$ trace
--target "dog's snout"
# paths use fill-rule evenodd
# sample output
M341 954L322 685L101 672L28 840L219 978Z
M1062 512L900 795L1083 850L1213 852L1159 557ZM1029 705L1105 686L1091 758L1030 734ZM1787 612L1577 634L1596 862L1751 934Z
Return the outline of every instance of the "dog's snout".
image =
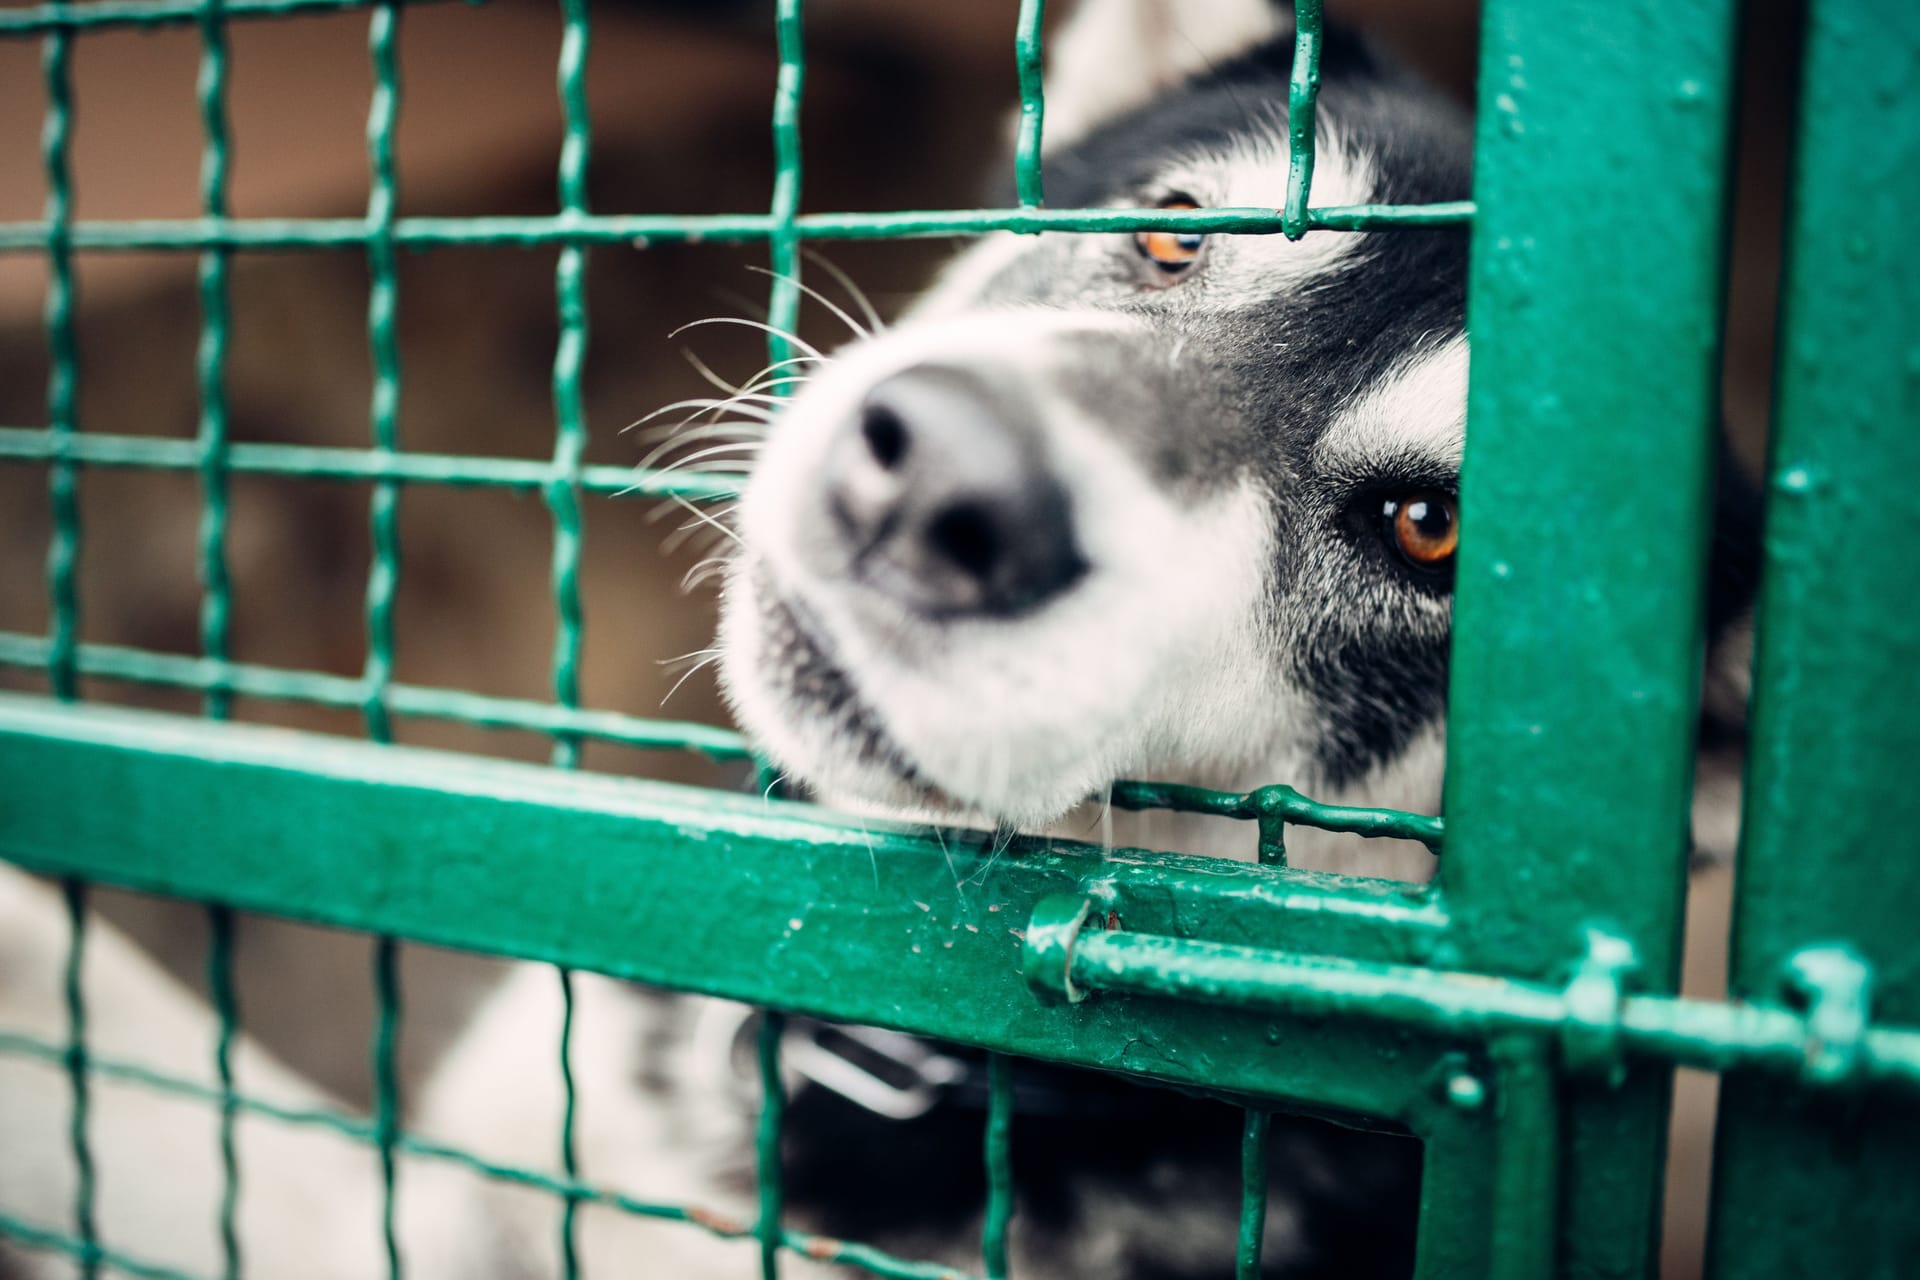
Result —
M1068 494L1047 464L1032 421L970 374L941 367L918 367L895 374L872 388L830 455L828 489L834 516L851 543L858 571L869 583L928 613L1015 613L1035 607L1070 586L1087 568L1075 538Z

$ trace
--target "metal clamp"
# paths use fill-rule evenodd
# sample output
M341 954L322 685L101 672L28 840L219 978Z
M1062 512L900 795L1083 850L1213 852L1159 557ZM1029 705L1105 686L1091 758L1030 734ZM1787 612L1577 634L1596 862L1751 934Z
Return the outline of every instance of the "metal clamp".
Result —
M1802 1077L1812 1086L1841 1087L1862 1075L1866 1062L1872 988L1872 968L1851 949L1841 945L1803 947L1787 960L1784 983L1791 999L1805 1007L1805 1064Z
M1078 895L1058 894L1044 897L1035 905L1028 924L1022 958L1023 975L1029 986L1042 1001L1051 1004L1077 1004L1085 999L1088 992L1074 983L1072 977L1073 948L1092 909L1091 899Z
M1624 1077L1626 1068L1622 1027L1626 979L1639 965L1631 942L1595 927L1587 930L1585 951L1563 991L1565 1018L1560 1029L1560 1049L1568 1070L1602 1078L1610 1085L1618 1085Z

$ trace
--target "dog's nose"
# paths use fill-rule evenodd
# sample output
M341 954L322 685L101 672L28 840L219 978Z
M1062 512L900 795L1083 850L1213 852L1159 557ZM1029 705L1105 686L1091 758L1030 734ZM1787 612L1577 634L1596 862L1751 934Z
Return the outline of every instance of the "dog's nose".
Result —
M871 389L853 420L846 424L829 460L829 502L836 521L853 546L857 570L871 583L917 609L936 614L1015 613L1034 608L1071 585L1087 568L1075 538L1067 492L1046 464L1030 421L970 373L937 366L921 366L893 375Z

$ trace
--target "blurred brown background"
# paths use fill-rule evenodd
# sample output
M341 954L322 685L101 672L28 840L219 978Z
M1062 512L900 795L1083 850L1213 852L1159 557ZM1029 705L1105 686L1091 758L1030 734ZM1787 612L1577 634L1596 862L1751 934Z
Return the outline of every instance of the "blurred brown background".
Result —
M814 0L808 5L804 207L811 211L968 206L998 186L1013 90L1013 0L937 6L890 0ZM769 202L774 57L766 4L597 4L590 72L594 141L590 201L597 212L758 212ZM553 79L560 34L558 6L527 0L409 6L402 21L401 214L552 213L560 120ZM552 250L457 248L404 254L399 268L404 448L542 460L552 452L551 365L556 335ZM403 495L396 679L528 699L547 696L554 622L549 591L550 515L536 496L415 486ZM343 14L231 23L232 212L239 217L358 216L366 205L367 17ZM631 466L647 448L626 426L653 408L705 390L682 351L737 379L764 364L761 339L743 328L669 332L702 316L758 314L767 289L758 245L595 249L588 274L592 336L585 385L592 462ZM354 251L235 254L228 381L234 440L360 447L369 443L366 264ZM243 476L232 479L232 656L241 661L356 676L365 658L364 589L370 550L366 485ZM199 212L198 33L186 27L86 35L75 42L74 214L81 219L188 218ZM197 296L193 254L101 253L77 258L81 429L189 439L197 427ZM685 514L664 503L590 498L586 509L584 701L591 707L654 715L679 670L669 662L711 642L711 595L678 588L695 555L661 548ZM82 477L81 639L183 654L198 652L197 483L192 474L90 469ZM1794 24L1791 4L1765 0L1750 20L1728 352L1727 412L1745 452L1757 458L1764 426ZM242 932L241 998L250 1028L345 1099L365 1099L365 940L251 919ZM1471 99L1477 15L1474 0L1335 0L1332 16L1365 29L1467 102ZM46 468L0 460L0 631L45 634ZM45 424L44 266L30 254L0 255L0 427ZM44 100L35 42L0 41L0 221L36 220L46 199L37 147ZM409 949L408 1070L417 1078L481 988L486 962ZM821 245L887 313L913 294L951 243ZM1694 1272L1705 1156L1700 1102L1711 1086L1691 1079L1677 1139L1669 1275ZM194 981L201 937L194 914L104 894L103 906ZM542 760L550 744L536 735L400 720L400 741ZM1717 987L1725 873L1698 886L1689 985ZM683 758L589 744L587 767L728 784L733 775ZM239 718L354 734L357 714L239 701ZM196 712L196 694L87 681L87 696ZM711 680L701 672L664 709L675 718L724 720ZM838 341L837 322L811 306L802 331L817 344ZM45 689L39 673L0 667L0 688Z

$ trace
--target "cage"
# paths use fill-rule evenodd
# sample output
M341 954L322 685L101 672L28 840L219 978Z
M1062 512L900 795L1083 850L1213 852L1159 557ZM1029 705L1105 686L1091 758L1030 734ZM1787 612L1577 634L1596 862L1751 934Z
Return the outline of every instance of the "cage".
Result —
M223 1193L207 1224L218 1275L245 1275L243 1126L317 1127L373 1154L384 1194L364 1225L390 1276L405 1271L395 1204L415 1163L443 1163L553 1199L555 1274L578 1274L578 1215L594 1207L745 1241L767 1277L793 1256L891 1278L963 1275L952 1266L795 1229L785 1215L783 1059L826 1023L936 1037L984 1051L979 1276L1008 1276L1020 1063L1061 1063L1198 1091L1243 1109L1237 1275L1260 1276L1272 1115L1315 1111L1411 1133L1420 1140L1419 1276L1644 1275L1654 1263L1672 1069L1724 1075L1708 1256L1717 1275L1900 1274L1916 1247L1920 976L1908 930L1920 884L1897 860L1916 813L1915 659L1899 610L1915 589L1902 468L1920 463L1914 431L1920 280L1903 250L1920 145L1911 92L1920 25L1906 6L1809 0L1790 200L1744 840L1738 865L1729 1001L1682 997L1676 988L1721 335L1737 4L1485 4L1471 205L1326 207L1312 200L1321 3L1297 0L1289 194L1283 209L1065 209L1045 203L1041 0L1025 0L1007 40L1021 89L1015 202L1003 208L905 209L807 212L800 115L809 63L800 0L776 5L770 203L703 213L597 212L589 205L588 3L561 3L557 211L410 214L399 203L403 20L478 21L481 13L383 0L61 0L0 11L0 38L40 48L44 212L0 225L0 252L44 271L44 420L0 430L0 459L44 491L43 628L0 633L0 658L32 691L0 696L0 858L59 882L68 924L59 1032L0 1026L0 1054L62 1080L70 1157L65 1220L0 1215L0 1239L92 1275L211 1275L103 1230L94 1157L108 1086L184 1099L215 1125ZM734 491L729 475L635 469L589 452L587 258L741 244L769 255L768 369L789 358L808 244L977 234L1162 230L1294 237L1469 225L1473 364L1444 817L1318 804L1278 780L1243 795L1131 782L1114 803L1214 816L1246 827L1246 863L1028 841L1003 849L771 799L730 730L597 708L582 693L586 513L654 497L706 505ZM765 1009L750 1025L760 1083L754 1216L635 1196L579 1176L571 1056L575 983L590 973ZM402 1115L402 940L541 964L566 1002L551 1067L566 1104L547 1169L503 1163L408 1130ZM551 261L553 312L540 331L554 428L538 455L409 446L403 277L415 260L506 248ZM288 23L324 11L367 15L366 207L334 216L233 212L230 25ZM404 509L456 520L449 495L515 495L521 532L546 524L547 554L502 571L544 577L545 688L403 679ZM368 1111L255 1097L236 1075L235 913L282 917L372 937ZM354 445L258 434L229 394L246 327L233 298L250 255L349 254L366 265L367 439ZM190 216L81 216L72 171L75 60L90 41L169 24L195 26L203 152ZM218 1033L198 1074L106 1051L84 979L95 885L206 904L205 976ZM236 506L261 482L357 495L365 539L344 551L360 653L236 654ZM87 639L80 489L125 471L193 485L199 514L180 541L201 588L186 645ZM89 387L141 376L131 359L94 364L78 336L79 274L118 254L186 258L196 266L192 431L175 436L89 415ZM1438 858L1429 885L1312 875L1285 865L1289 824L1419 841ZM674 783L579 770L585 754L614 747L703 757ZM478 759L465 729L505 732L547 763ZM974 900L925 904L930 875L976 883ZM391 739L412 723L453 725L444 738ZM275 608L340 613L339 592ZM135 500L114 526L144 537Z

